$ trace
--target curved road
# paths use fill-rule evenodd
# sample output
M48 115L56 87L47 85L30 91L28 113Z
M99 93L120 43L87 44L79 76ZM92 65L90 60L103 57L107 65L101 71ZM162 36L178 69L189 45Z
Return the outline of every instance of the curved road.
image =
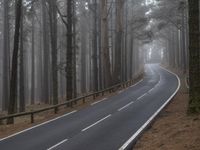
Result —
M144 79L137 84L124 91L119 92L118 94L109 98L92 104L86 108L76 111L74 111L65 115L50 121L24 131L18 134L0 140L0 149L3 150L18 150L16 149L25 150L114 150L123 149L122 145L126 145L127 140L131 137L134 138L133 135L138 133L148 121L166 102L176 91L179 84L177 77L155 64L146 65L146 73Z

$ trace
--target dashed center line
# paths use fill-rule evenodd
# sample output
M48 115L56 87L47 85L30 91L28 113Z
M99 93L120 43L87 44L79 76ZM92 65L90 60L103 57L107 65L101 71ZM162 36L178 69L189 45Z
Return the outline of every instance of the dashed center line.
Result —
M111 114L107 116L98 121L91 125L81 130L83 132L96 125L108 118L112 116Z
M154 87L147 92L150 93L154 90L154 88L156 87Z
M64 143L68 141L68 139L64 139L64 140L49 148L46 150L51 150Z
M103 98L103 99L95 102L90 105L92 106L101 102L107 99L108 98Z
M148 94L146 93L144 94L138 98L136 99L138 100L142 98Z
M120 111L126 108L135 102L132 102L128 103L128 104L124 106L117 110Z

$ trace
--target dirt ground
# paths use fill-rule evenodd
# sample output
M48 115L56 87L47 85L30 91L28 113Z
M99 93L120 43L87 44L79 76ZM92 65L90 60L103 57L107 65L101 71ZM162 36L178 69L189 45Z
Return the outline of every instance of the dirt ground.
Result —
M133 149L136 150L200 150L200 115L187 115L188 98L189 98L187 86L186 88L185 83L185 78L180 72L173 70L171 70L178 74L181 80L181 87L179 91L172 101L161 113L155 121L151 126L141 137L136 144Z

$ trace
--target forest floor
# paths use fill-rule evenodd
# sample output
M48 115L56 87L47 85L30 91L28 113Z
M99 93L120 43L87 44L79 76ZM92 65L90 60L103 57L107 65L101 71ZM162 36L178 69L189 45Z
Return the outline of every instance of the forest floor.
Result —
M16 118L15 120L15 124L7 125L6 126L5 121L2 123L0 123L0 139L16 133L21 131L39 124L44 122L55 118L65 114L74 110L79 110L87 107L91 104L97 101L101 100L105 98L109 98L110 97L116 95L116 93L120 92L126 89L119 89L112 93L106 92L104 96L98 96L94 101L92 97L88 98L85 99L85 103L84 103L81 101L77 102L77 104L73 106L73 108L66 107L60 108L57 114L54 114L54 111L47 111L34 115L34 119L35 123L31 124L30 121L30 116L20 117ZM26 110L27 112L37 110L43 108L45 108L52 105L41 104L38 104L34 105L28 106ZM135 83L139 81L142 77L143 76L141 76L136 79L135 78ZM2 116L6 114L0 113L0 116ZM106 100L108 99L105 99Z
M185 83L185 76L180 72L176 70L170 69L174 72L178 74L181 80L181 87L179 91L172 101L161 113L147 130L139 139L133 149L136 150L200 150L200 115L188 115L187 112L187 108L189 99L189 95L188 90Z

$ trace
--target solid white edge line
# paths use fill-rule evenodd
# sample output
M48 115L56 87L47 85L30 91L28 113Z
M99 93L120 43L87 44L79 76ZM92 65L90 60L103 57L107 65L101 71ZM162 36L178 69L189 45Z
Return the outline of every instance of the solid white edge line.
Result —
M81 130L83 132L94 126L108 118L111 117L111 114L103 118L91 125Z
M76 110L73 111L68 113L61 116L55 118L42 123L34 126L21 131L8 136L4 138L0 139L0 143L2 141L10 138L20 134L33 129L40 126L47 124L51 122L59 119L63 117L67 116L76 112L78 111Z
M135 134L133 134L123 146L118 149L120 150L124 150L128 147L130 143L132 143L133 140L137 137L138 137L139 133L140 135L141 133L152 121L162 110L172 99L176 94L180 88L181 82L180 84L180 80L178 76L178 75L162 67L161 67L162 69L176 76L176 77L178 81L178 86L174 93L170 96L168 100L155 112L145 123L146 124L141 125L143 126L139 128Z
M143 79L142 79L135 84L130 87L133 87L137 85L143 81Z
M46 150L51 150L62 144L67 141L69 140L67 139L64 140L51 147Z
M146 93L137 98L137 100L139 100L148 94Z
M135 102L133 102L133 101L129 103L117 110L120 111L126 108Z
M187 82L187 75L185 78L185 84L187 88L188 90L189 88L189 86Z
M107 99L108 98L103 98L103 99L95 102L90 105L92 106L101 102Z
M124 90L122 90L118 92L118 94L122 93Z

